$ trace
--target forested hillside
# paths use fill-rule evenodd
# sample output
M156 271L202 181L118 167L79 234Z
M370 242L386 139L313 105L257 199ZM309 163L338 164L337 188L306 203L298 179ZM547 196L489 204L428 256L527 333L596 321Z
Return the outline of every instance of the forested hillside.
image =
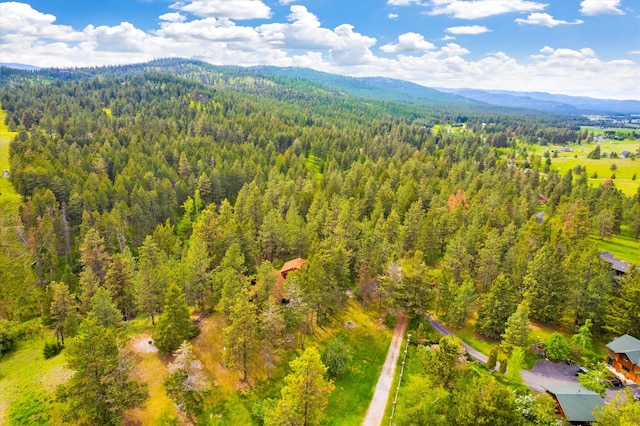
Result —
M634 237L636 251L640 234L640 192L626 197L610 179L597 188L589 185L586 173L543 172L545 159L516 147L529 142L561 144L586 140L578 119L450 102L393 103L389 99L359 98L323 83L256 70L214 67L193 61L165 60L137 66L86 69L23 71L0 68L0 101L9 129L18 133L10 146L10 181L22 200L18 218L3 210L2 233L16 241L1 248L0 264L17 273L4 273L0 288L0 339L0 354L25 344L29 335L21 324L46 327L65 348L62 352L75 375L53 392L43 410L70 411L50 418L92 422L107 418L114 425L148 397L118 345L132 329L121 324L134 321L151 330L157 347L167 355L178 350L164 393L178 402L184 423L215 414L213 393L186 391L180 386L192 371L193 349L181 343L197 334L188 317L212 310L216 326L199 337L201 344L224 341L224 359L214 359L250 386L239 391L255 395L238 403L248 414L254 402L279 395L285 373L311 365L322 375L324 367L304 339L317 337L357 301L380 316L400 310L419 319L432 312L459 328L471 322L479 334L498 340L518 307L526 305L531 321L573 332L590 320L595 336L640 335L640 274L634 269L617 281L591 236L606 227L605 239L626 232ZM92 339L105 342L93 355L109 361L101 373L111 381L87 384L83 375L89 367L83 360ZM277 424L288 402L285 392L251 412L254 423ZM299 257L308 260L302 269L279 285L274 274L286 261ZM108 403L92 404L78 390L95 385L96 392L122 391ZM274 367L274 384L257 385L257 375L269 374ZM207 362L203 376L211 383L220 379ZM515 398L502 383L494 383L501 398ZM505 419L528 420L505 408ZM302 356L286 368L297 347ZM29 262L15 262L19 250ZM464 424L462 411L452 416ZM329 382L319 393L330 393ZM535 214L545 210L542 222Z

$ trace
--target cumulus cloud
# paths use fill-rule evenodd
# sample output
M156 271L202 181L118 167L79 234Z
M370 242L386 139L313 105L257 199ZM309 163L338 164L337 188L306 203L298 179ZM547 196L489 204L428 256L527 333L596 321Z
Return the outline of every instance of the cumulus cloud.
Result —
M473 20L498 15L509 13L516 13L540 11L545 9L547 4L540 3L526 0L430 0L433 7L428 15L450 15L456 18Z
M400 16L397 14L393 13L389 13L388 16L388 18L394 20L398 18Z
M271 9L261 0L191 0L185 3L178 2L171 5L170 8L194 14L199 17L211 17L226 18L238 20L255 19L266 19L271 17Z
M387 44L380 47L381 51L388 53L411 52L422 52L431 50L435 48L435 45L425 40L421 34L411 32L409 33L401 34L398 38L398 43L394 44Z
M585 15L590 16L605 14L625 14L619 7L622 0L583 0L580 5L581 7L580 12Z
M466 26L448 27L445 31L455 35L476 35L492 31L484 26L474 25L472 26Z
M563 20L558 20L554 18L550 15L546 13L532 13L525 19L519 18L515 19L515 22L522 25L524 24L544 26L551 28L560 25L574 25L581 24L585 21L578 20L571 22Z
M186 21L187 18L179 13L175 12L173 13L167 13L160 16L159 15L159 19L163 21L174 22L182 22Z
M0 16L2 16L2 22L0 26L0 44L17 42L21 44L27 42L40 38L47 38L65 41L82 40L82 33L75 31L70 26L54 24L56 17L50 14L45 14L33 9L30 5L16 2L5 2L0 4Z

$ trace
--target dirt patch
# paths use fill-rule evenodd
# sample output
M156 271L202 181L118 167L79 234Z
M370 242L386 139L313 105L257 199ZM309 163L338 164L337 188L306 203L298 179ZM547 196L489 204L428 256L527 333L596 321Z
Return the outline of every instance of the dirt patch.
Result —
M158 349L153 342L152 337L148 334L143 334L133 338L130 344L130 349L136 353L157 353Z

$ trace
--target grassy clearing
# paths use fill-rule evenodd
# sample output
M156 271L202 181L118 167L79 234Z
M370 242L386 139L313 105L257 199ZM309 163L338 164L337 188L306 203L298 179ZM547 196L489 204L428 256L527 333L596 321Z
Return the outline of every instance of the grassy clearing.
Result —
M361 424L372 398L379 375L381 371L392 336L392 330L382 326L376 312L364 311L355 302L351 302L348 309L333 321L331 329L324 330L326 338L334 334L342 336L352 349L353 359L348 373L334 381L335 389L330 396L328 405L325 411L324 425L350 425ZM355 329L344 329L344 324L347 320L351 320L357 325ZM319 347L324 342L318 341Z
M636 265L640 265L640 241L633 238L627 226L621 226L621 235L616 235L610 238L601 239L595 235L591 235L590 238L594 243L596 243L601 251L608 251L618 258Z
M0 416L0 424L14 425L23 424L37 425L42 424L59 424L59 417L55 409L54 396L55 388L69 378L73 372L64 367L65 362L64 351L59 355L46 361L41 353L45 340L52 340L49 332L40 337L21 344L17 350L3 357L0 363Z
M10 132L4 121L6 113L0 108L0 207L3 211L16 212L16 215L21 202L20 196L16 192L9 180L1 177L5 169L10 169L9 150L10 143L17 133L14 132Z

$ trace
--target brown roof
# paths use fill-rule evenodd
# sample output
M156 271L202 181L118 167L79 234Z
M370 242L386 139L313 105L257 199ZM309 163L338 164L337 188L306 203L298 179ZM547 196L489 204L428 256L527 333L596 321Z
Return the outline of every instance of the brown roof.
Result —
M301 258L297 258L286 262L283 266L280 271L280 274L285 274L291 271L296 270L300 270L302 267L306 262L306 260Z

